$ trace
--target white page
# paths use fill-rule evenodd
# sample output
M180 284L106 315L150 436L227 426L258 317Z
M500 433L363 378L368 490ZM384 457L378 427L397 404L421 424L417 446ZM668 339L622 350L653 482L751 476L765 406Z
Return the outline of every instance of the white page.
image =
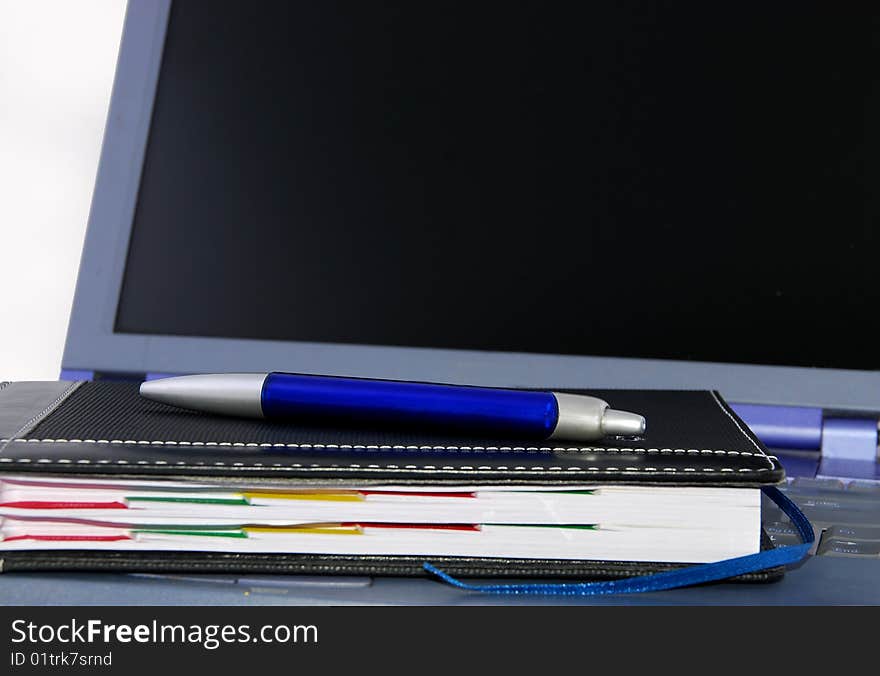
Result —
M347 500L274 498L263 494L249 498L251 505L212 504L142 500L135 498L209 499L236 500L249 493L221 492L185 493L166 492L148 489L120 491L117 486L106 489L15 485L3 485L0 494L0 516L37 517L63 513L85 518L123 519L136 514L142 518L172 518L184 515L190 524L220 518L241 522L254 522L267 520L459 523L596 524L692 527L725 527L760 508L760 494L757 490L685 488L644 489L628 487L600 487L588 494L553 491L510 492L500 491L477 491L466 497L438 496L411 494L402 495L369 493L363 499ZM57 510L24 506L39 501L58 502ZM85 507L90 503L111 503L120 508ZM82 508L73 507L77 501L84 503Z
M204 552L289 553L357 555L458 556L527 558L539 559L661 561L689 563L706 562L758 552L759 546L758 531L753 529L688 533L675 529L624 528L589 530L536 527L485 526L478 531L469 532L426 530L366 529L363 535L284 534L280 535L254 534L242 539L221 537L137 534L134 539L114 542L76 542L76 549L119 551L196 551ZM71 542L38 542L17 540L0 542L0 551L35 550L71 549Z

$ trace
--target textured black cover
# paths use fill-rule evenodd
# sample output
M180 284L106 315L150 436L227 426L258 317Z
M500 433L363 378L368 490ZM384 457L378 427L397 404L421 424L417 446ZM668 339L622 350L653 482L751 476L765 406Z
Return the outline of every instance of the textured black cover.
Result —
M681 564L616 561L586 561L456 557L378 556L351 556L308 554L282 554L194 552L153 552L66 550L0 552L0 558L5 572L25 572L85 570L95 572L144 572L226 574L304 574L398 576L414 577L426 575L423 565L426 561L455 576L498 578L584 579L591 580L614 579L681 568ZM729 578L738 582L769 582L779 580L784 574L784 568L777 567ZM766 534L762 532L762 550L774 547Z
M33 472L57 475L192 478L238 483L254 480L300 486L324 483L467 484L564 484L613 483L757 487L777 483L785 477L781 466L716 393L687 391L590 391L616 408L641 412L648 420L647 434L639 440L608 439L586 445L566 445L510 439L482 439L428 435L412 431L294 426L257 420L227 418L177 409L139 398L136 383L85 382L16 438L4 440L0 446L0 472ZM33 550L2 553L2 571L55 570L205 572L402 575L423 575L423 557L134 552ZM611 561L524 560L436 556L429 561L453 574L472 577L615 578L681 567L676 564ZM750 581L779 579L784 570L776 568L735 578ZM773 547L764 536L763 548Z
M783 469L716 393L687 391L592 391L616 408L643 413L649 423L645 437L637 440L612 439L580 445L505 439L451 437L409 431L298 426L257 420L229 418L181 410L139 398L135 383L85 382L46 418L23 436L32 442L12 441L4 445L1 470L88 474L204 476L233 480L254 477L337 483L348 480L405 483L664 483L736 486L757 486L777 483L783 479Z

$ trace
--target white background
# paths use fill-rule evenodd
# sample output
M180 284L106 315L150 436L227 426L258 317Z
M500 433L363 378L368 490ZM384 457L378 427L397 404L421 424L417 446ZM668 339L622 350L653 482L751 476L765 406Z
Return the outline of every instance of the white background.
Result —
M0 0L0 380L57 379L97 166L125 10L125 0Z

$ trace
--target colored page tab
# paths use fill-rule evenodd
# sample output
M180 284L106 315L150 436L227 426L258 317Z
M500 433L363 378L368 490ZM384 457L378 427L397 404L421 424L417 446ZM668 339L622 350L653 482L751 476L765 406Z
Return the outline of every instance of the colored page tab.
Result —
M200 504L233 505L231 506L246 506L250 504L247 498L243 496L239 496L227 498L214 498L149 496L126 496L126 501L131 502L181 503Z
M124 503L115 501L111 502L87 502L65 501L55 501L25 500L0 503L0 507L23 509L128 509Z
M129 540L133 539L128 535L71 535L51 534L41 535L37 534L31 535L25 534L2 538L6 542L26 540L49 542L111 542Z
M273 492L254 492L249 491L242 493L245 497L252 500L259 499L298 500L321 501L339 501L343 502L362 501L364 499L360 492L356 491L343 491L330 493L314 492L277 493Z
M249 533L270 534L312 534L335 535L359 535L363 533L362 528L355 524L314 524L316 525L287 527L257 526L249 526L244 528L245 532Z
M480 530L480 526L475 524L437 524L377 522L347 522L342 524L344 526L357 526L363 528L388 529L423 530L464 531L472 532Z
M190 530L168 529L139 529L132 531L136 534L153 534L189 537L187 536L208 537L247 538L247 533L240 529L231 530Z

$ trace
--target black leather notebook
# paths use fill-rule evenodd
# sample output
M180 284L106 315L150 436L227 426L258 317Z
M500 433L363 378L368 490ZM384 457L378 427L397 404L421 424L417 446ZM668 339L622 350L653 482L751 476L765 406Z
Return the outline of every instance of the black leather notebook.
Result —
M588 489L592 486L681 487L756 489L783 481L783 468L716 392L698 391L588 391L620 409L638 411L649 421L644 438L561 445L511 439L470 438L422 434L417 431L296 425L215 416L176 409L139 398L136 383L20 383L0 384L0 476L29 478L126 479L208 482L223 487L254 485L292 489L310 489L381 486L416 487L547 487ZM73 570L312 573L388 575L421 575L426 561L460 576L611 579L683 566L675 561L634 561L625 559L555 558L552 548L540 557L387 555L356 555L297 552L118 551L77 549L74 542L69 548L20 548L1 552L3 570ZM751 581L779 579L781 568L740 576ZM763 535L760 548L773 547Z

